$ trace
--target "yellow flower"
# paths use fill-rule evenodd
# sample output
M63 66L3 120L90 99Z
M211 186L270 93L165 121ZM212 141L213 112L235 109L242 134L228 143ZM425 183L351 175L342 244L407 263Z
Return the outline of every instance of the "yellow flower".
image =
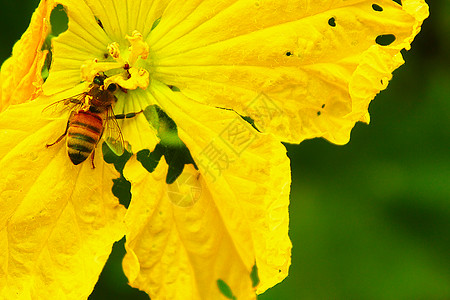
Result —
M369 121L367 107L374 96L388 85L393 70L403 63L400 49L408 49L428 13L428 6L421 0L404 0L402 7L391 0L365 1L246 0L240 1L189 0L185 1L101 0L60 0L69 18L68 30L52 40L52 62L48 77L43 85L39 76L45 54L39 51L48 30L42 28L29 46L26 35L16 47L21 47L2 68L0 115L0 293L2 299L86 299L94 286L114 242L126 235L126 254L123 267L131 285L147 292L152 299L252 299L285 278L290 264L291 243L288 236L290 167L282 141L298 143L305 139L323 137L334 143L345 144L356 121ZM42 111L52 103L89 91L100 75L106 78L98 85L103 89L116 85L114 110L126 144L133 154L122 173L131 183L132 201L126 210L112 194L113 179L121 175L109 164L104 163L97 146L93 169L88 161L76 166L70 162L63 142L46 148L64 132L70 109L55 119L43 118ZM44 24L55 4L49 0L41 2L32 24ZM30 73L11 68L24 53L29 61ZM10 100L18 83L27 84L28 90ZM16 105L34 98L42 88L42 94L35 101ZM253 275L257 265L259 284ZM83 109L89 109L89 102L84 102Z

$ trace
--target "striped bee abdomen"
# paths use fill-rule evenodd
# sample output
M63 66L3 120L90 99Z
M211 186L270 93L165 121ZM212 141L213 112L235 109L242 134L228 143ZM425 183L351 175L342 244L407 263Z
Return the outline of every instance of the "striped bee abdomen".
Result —
M73 164L77 165L86 160L88 156L92 153L100 138L103 130L103 119L97 114L87 111L79 111L72 116L69 126L67 136L67 144L68 154Z

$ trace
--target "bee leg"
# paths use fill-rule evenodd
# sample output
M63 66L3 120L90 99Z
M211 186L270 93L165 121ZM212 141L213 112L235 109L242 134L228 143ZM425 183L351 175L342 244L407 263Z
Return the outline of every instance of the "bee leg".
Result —
M64 133L54 142L50 144L46 144L46 148L47 148L56 144L60 142L67 134L70 122L70 117L69 120L67 123L67 125Z
M91 159L92 169L95 169L94 160L95 153L95 149L94 149L91 155Z
M139 114L143 112L143 110L142 110L138 112L134 112L125 114L119 114L114 116L116 120L117 119L126 119L135 117Z

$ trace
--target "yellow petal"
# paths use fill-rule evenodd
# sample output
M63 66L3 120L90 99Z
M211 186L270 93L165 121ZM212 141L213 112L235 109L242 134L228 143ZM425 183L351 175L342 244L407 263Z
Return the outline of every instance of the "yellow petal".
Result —
M46 51L40 51L49 31L49 18L53 5L53 0L41 1L39 6L33 14L29 27L20 40L15 45L13 49L12 57L6 60L1 67L0 80L0 111L4 110L11 104L16 104L25 102L36 98L41 92L41 86L43 82L41 75L41 70L45 60L47 53Z
M47 143L52 142L64 131L66 120L60 119L50 121L41 119L41 110L45 106L37 101L11 107L0 115L0 136L2 140L0 153L0 299L86 299L91 292L106 261L111 250L112 244L124 235L123 220L125 210L111 193L112 179L118 177L117 172L103 161L102 154L98 152L95 159L96 168L92 169L90 161L74 167L69 160L64 142L48 148L44 147Z
M211 261L208 269L218 271L206 281L198 279L201 274L197 274L197 261L192 259L208 250L211 256L222 257L222 247L229 256L228 247L223 246L211 250L207 244L202 248L203 240L192 250L192 254L170 272L182 273L178 280L188 286L188 290L204 299L216 299L210 294L201 294L207 291L214 291L217 279L224 279L238 299L248 299L244 296L251 290L250 273L255 261L259 271L260 283L256 291L262 292L279 282L286 277L290 263L290 253L291 245L288 235L288 211L290 180L289 160L286 156L284 147L271 136L258 133L246 122L234 112L210 107L195 102L157 82L153 82L151 89L160 106L177 123L179 136L189 149L200 170L202 193L207 198L199 201L208 202L208 211L203 213L220 214L210 219L217 221L208 226L195 223L203 221L192 217L193 225L177 226L178 231L191 226L197 228L199 237L211 231L222 237L222 232L226 232L233 244L235 253L239 259L228 259L228 264L236 264L231 267L248 286L240 287L237 282L224 276L226 270L216 267L222 265L221 259ZM154 240L158 227L152 228L155 222L142 216L136 228L150 227L137 237L130 240L127 264L129 278L133 285L145 290L153 297L158 294L160 289L167 293L166 283L149 278L152 268L158 268L157 274L172 264L172 261L166 262L160 257L142 266L148 257L140 257L154 244L156 248L155 253L164 246ZM164 171L159 175L151 174L152 179L144 178L144 174L127 166L126 174L134 185L132 192L134 196L133 204L139 199L138 195L156 195L148 189L158 189L157 185L153 181L164 181ZM178 238L168 234L161 242L173 239L173 246L166 256L175 255L170 252L180 248L179 242L175 243ZM146 213L153 218L160 217L150 205ZM134 215L127 218L131 222L139 219ZM159 188L158 194L164 196L164 189ZM184 250L180 250L178 255L184 256ZM170 277L166 280L171 283L174 278ZM244 266L244 273L237 262ZM160 260L162 265L154 264ZM138 186L133 182L142 182ZM192 209L197 209L197 202ZM138 239L144 239L141 244ZM132 211L130 206L128 214Z
M143 149L153 150L159 142L156 131L149 123L143 113L139 113L138 115L132 118L129 118L118 120L118 123L121 129L125 141L127 141L132 147L132 151L135 153ZM116 115L135 113L141 112L143 110L148 106L154 104L154 100L149 98L147 91L137 89L127 93L122 93L117 96L119 100L114 107L114 111Z
M63 5L69 19L68 30L52 40L53 52L53 60L50 73L43 87L45 95L52 95L73 87L79 83L82 79L80 69L85 62L95 59L104 60L104 55L109 53L107 47L112 41L98 24L90 8L84 1L68 0L62 0L57 2Z
M130 34L135 30L141 32L145 40L152 27L153 22L161 16L169 1L169 0L148 1L144 0L127 1L119 0L86 0L86 1L96 17L101 21L105 30L114 41L125 42L125 35Z
M196 1L186 3L182 1L173 1L163 15L159 24L151 34L148 42L151 48L156 79L179 88L182 93L195 100L215 106L231 108L243 115L250 116L260 130L273 133L284 141L295 142L314 137L324 137L335 143L346 143L349 139L351 129L355 123L366 115L369 102L380 90L385 88L393 70L399 66L401 59L400 49L409 49L411 41L418 32L423 19L428 15L427 5L421 0L403 0L403 7L390 0L377 1L377 6L373 7L374 1L308 1L304 0L238 1ZM397 39L387 47L376 44L378 36L393 34ZM260 95L264 95L263 101L256 100Z
M256 299L255 293L252 289L249 273L234 247L232 238L228 232L203 178L191 165L182 172L195 178L190 187L183 189L183 180L180 184L181 190L177 186L183 176L179 177L175 183L169 186L164 182L168 167L163 159L153 174L149 174L142 166L126 166L126 176L132 183L133 200L127 212L126 222L129 226L126 245L127 253L123 265L131 285L147 292L152 299L222 299L216 280L221 279L229 285L238 299ZM196 203L192 206L178 205L180 199L184 197L183 191ZM190 196L190 188L195 189L196 194ZM174 191L173 185L179 190ZM130 164L140 164L135 161Z

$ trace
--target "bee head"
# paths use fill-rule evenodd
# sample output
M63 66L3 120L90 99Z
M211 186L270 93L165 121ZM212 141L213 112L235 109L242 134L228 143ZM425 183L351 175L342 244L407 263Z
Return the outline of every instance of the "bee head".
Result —
M94 77L93 83L96 85L102 86L104 83L104 79L106 79L106 76L102 75L98 75Z

